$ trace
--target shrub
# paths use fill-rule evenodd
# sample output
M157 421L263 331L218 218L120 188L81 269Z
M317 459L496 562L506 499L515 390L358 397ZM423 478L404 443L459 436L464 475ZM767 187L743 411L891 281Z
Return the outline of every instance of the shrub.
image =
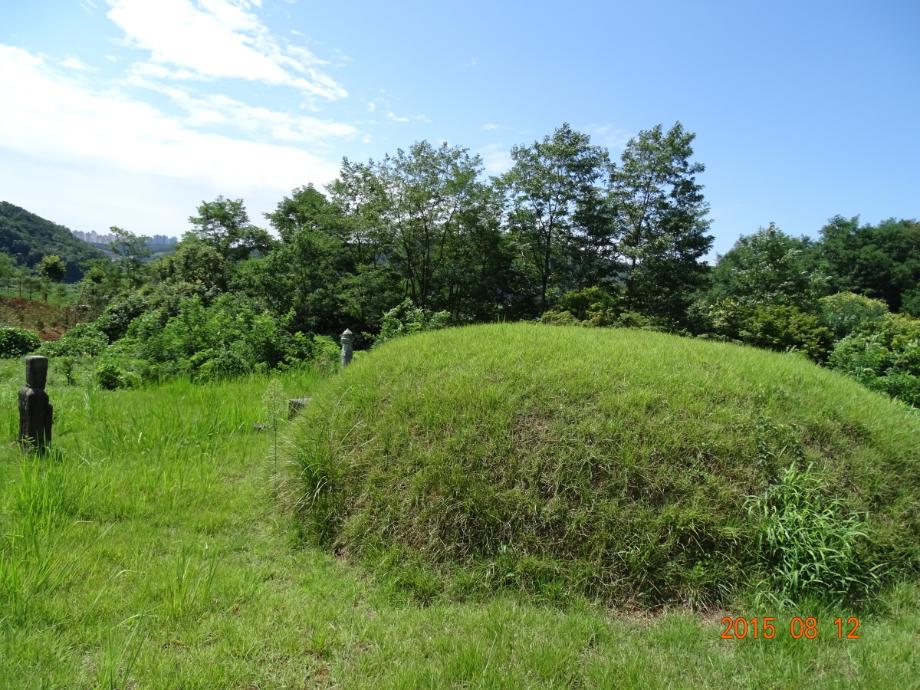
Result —
M829 358L829 366L848 374L869 387L886 393L916 407L920 407L920 319L913 319L904 315L888 314L878 323L875 330L851 334L837 343Z
M835 340L839 340L856 331L865 330L879 323L884 316L889 313L886 302L847 292L822 297L819 301L819 312L821 321L831 332Z
M619 313L619 300L608 292L597 286L566 292L556 303L553 308L544 313L541 318L542 322L563 325L578 322L591 326L605 326L616 325L617 317Z
M16 358L38 350L41 345L39 337L34 333L26 329L15 327L0 327L0 358Z
M108 346L108 339L95 323L81 323L68 330L61 338L53 342L45 343L42 348L42 353L50 356L63 357L97 356L105 352Z
M824 361L831 344L831 333L816 316L796 306L779 303L747 304L730 298L726 298L699 308L703 311L702 316L716 335L760 347L780 351L801 350L814 360Z
M199 296L182 299L175 314L170 314L163 308L144 313L130 324L126 339L134 351L134 355L155 365L161 374L187 374L202 381L241 375L257 369L291 365L310 359L314 343L304 335L290 333L287 329L290 317L276 317L245 296L224 294L207 306Z
M450 314L445 311L433 312L415 306L411 299L407 298L403 302L392 309L384 313L381 323L380 332L376 340L377 343L382 343L394 338L424 331L435 330L446 327L450 319Z
M119 367L113 363L104 363L96 370L95 375L96 382L102 388L108 390L113 390L125 387L126 381L125 372Z

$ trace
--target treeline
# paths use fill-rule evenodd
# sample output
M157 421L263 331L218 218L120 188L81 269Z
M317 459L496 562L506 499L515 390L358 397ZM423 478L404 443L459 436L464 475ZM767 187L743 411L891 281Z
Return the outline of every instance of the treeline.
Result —
M906 219L861 226L857 219L833 218L815 240L789 236L772 225L742 239L712 267L704 259L711 247L707 204L697 177L705 168L693 158L693 135L678 123L669 129L657 125L631 139L617 160L567 124L531 145L512 148L510 171L487 180L480 159L461 147L421 142L374 162L343 161L340 176L323 192L309 186L292 191L266 218L275 234L251 223L242 201L221 198L201 204L175 254L146 265L129 232L120 235L119 262L96 262L85 277L81 293L97 314L95 343L177 372L211 376L285 364L331 344L320 338L352 328L365 346L378 336L440 324L540 318L547 322L605 326L634 326L737 341L780 350L798 349L816 360L898 381L875 385L912 402L920 364L906 348L916 346L920 296L920 224ZM839 343L847 339L850 357L872 350L872 364L845 362ZM84 327L62 342L77 342ZM875 338L856 347L856 338Z

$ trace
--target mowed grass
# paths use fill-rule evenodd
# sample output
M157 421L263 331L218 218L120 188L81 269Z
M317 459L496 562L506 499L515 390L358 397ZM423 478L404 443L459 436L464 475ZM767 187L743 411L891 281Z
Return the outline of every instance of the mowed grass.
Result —
M177 382L150 389L110 392L64 385L53 368L49 392L56 408L55 453L45 458L23 457L13 442L17 426L15 395L23 374L20 362L3 364L0 472L0 688L343 688L688 687L912 687L920 676L920 590L906 585L886 593L878 612L863 615L859 640L837 641L830 616L844 612L822 611L820 638L793 640L781 628L776 640L720 640L719 615L674 611L651 617L611 611L576 600L564 606L537 606L511 594L469 604L439 600L421 607L355 566L300 542L273 456L271 432L255 431L252 424L265 421L262 400L267 377L206 386ZM289 372L281 377L286 395L308 395L318 382L310 373ZM738 611L749 616L768 612Z

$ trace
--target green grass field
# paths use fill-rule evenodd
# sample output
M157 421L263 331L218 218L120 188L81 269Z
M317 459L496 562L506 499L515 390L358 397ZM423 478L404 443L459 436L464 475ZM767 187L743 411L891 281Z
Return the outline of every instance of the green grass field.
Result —
M575 598L563 605L538 605L515 593L460 603L442 597L422 606L351 562L301 542L299 520L290 508L297 485L273 449L273 433L252 428L265 420L263 401L267 377L203 386L180 382L134 391L99 392L86 384L70 387L53 371L48 391L56 407L55 453L45 458L23 457L13 442L17 428L16 391L22 380L21 363L2 365L4 443L0 457L0 686L10 688L436 688L597 687L916 688L920 677L920 589L908 584L889 589L873 612L861 613L860 640L837 640L832 617L850 613L832 610L777 612L777 639L722 640L719 612L663 611L654 615L608 610ZM784 626L794 614L820 616L820 636L814 640L790 638ZM324 384L306 372L289 372L280 378L287 396L304 395ZM739 609L736 615L755 616L771 612Z

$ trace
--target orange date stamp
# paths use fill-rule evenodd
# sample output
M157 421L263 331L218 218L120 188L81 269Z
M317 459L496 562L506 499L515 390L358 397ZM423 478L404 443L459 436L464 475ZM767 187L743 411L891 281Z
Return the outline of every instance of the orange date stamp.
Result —
M721 639L762 639L767 640L776 639L778 635L787 636L793 639L815 640L821 635L821 627L816 617L792 617L788 622L779 620L775 617L738 617L726 616L721 619L722 630ZM857 617L851 616L847 618L838 617L834 619L830 633L840 640L851 640L862 639L858 632L860 623Z

